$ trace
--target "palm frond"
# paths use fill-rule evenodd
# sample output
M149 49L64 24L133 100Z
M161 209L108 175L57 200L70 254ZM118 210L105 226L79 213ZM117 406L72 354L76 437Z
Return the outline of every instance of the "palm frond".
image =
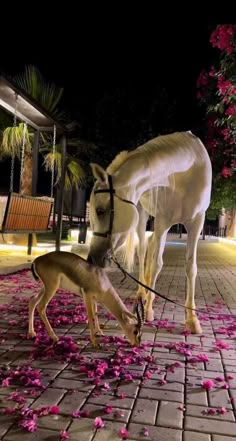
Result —
M66 189L72 188L73 186L77 186L78 184L82 184L85 176L85 173L81 166L79 162L75 160L70 160L67 165L66 172L65 181L65 185Z
M24 123L21 123L15 127L7 127L3 132L2 138L2 142L0 147L2 155L5 156L12 156L12 154L15 156L20 157L23 143L24 131ZM25 135L25 150L26 152L30 152L32 148L31 141L33 135L29 132L28 128L26 128Z
M47 83L43 78L40 72L36 67L32 65L27 65L25 69L24 73L17 75L14 79L15 83L30 96L43 107L43 108L54 116L58 115L60 113L57 108L58 105L63 93L63 88L59 87L52 83Z
M85 173L79 162L69 156L67 159L66 169L65 184L66 189L72 188L72 187L82 183L84 179ZM56 173L55 183L57 184L61 178L62 168L62 163L61 161L62 157L60 152L56 150L55 154L49 152L44 158L44 163L46 171L52 171L54 165Z

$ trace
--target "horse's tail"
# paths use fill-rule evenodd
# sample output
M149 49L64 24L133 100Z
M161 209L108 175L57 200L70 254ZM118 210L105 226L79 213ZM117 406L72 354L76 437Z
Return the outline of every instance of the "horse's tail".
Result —
M135 261L135 242L136 234L135 230L132 230L129 234L126 240L123 251L123 260L126 268L128 272L131 272L133 270Z

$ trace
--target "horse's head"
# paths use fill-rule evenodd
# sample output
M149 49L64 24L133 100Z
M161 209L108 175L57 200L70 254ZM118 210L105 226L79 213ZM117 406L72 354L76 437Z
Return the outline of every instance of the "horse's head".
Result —
M113 179L103 168L96 164L90 164L96 181L90 197L90 221L93 234L88 257L88 261L95 263L100 266L105 267L110 261L113 251L115 252L124 243L129 232L136 227L138 220L138 213L135 203L120 196L120 194L124 195L123 189L119 190L119 186L116 179L113 184Z

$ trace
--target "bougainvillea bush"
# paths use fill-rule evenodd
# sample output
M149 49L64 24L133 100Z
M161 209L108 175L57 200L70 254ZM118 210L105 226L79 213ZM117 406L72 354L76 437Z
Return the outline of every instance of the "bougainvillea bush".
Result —
M212 210L219 211L223 207L228 210L235 210L232 213L232 220L235 215L236 201L236 194L235 190L236 180L236 24L223 24L216 27L211 34L210 39L210 43L216 50L216 62L207 69L202 70L197 81L197 96L201 105L205 106L206 114L206 144L212 161L213 169L213 189L211 207Z

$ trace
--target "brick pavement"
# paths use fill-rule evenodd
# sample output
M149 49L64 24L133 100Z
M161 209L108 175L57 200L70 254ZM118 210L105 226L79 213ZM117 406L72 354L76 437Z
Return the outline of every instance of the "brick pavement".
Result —
M90 345L87 325L83 322L74 324L60 323L57 329L59 335L72 336L78 343L79 359L66 355L58 360L54 356L47 358L43 352L31 362L32 368L40 371L40 377L45 388L36 388L36 396L26 394L32 388L11 385L0 388L0 410L18 404L8 400L9 393L17 391L26 398L26 405L34 409L58 405L59 413L55 415L47 415L38 417L37 432L27 432L18 426L15 414L0 415L0 439L4 441L18 441L23 435L27 440L52 441L60 440L60 432L66 430L72 441L117 441L122 439L118 432L123 428L129 431L128 440L179 441L236 441L236 354L235 350L236 336L236 323L223 316L231 313L236 314L236 247L221 243L209 243L200 241L198 255L198 273L196 289L197 308L208 306L221 313L220 319L213 316L209 320L205 314L200 315L204 334L200 336L184 334L184 312L182 308L159 299L155 301L155 322L144 327L142 350L137 352L118 339L121 333L117 323L100 308L99 313L106 337L101 339L101 349L96 351ZM21 297L27 297L33 292L30 274L24 274L23 290L19 289L20 273L15 281L5 277L0 281L0 292L1 302L8 301L16 307L0 310L0 343L1 366L9 372L27 363L34 347L33 341L25 339L26 317L23 308L25 304ZM168 244L164 256L164 267L157 284L158 290L183 304L185 295L185 277L184 273L185 245L181 244ZM112 281L129 305L135 293L135 283L127 278L121 285L122 275L113 267L109 273ZM105 424L105 428L95 429L94 419L100 416ZM109 365L104 374L95 375L96 367L101 368L103 361ZM215 386L209 390L202 387L202 381L212 380ZM78 418L71 416L74 410L80 410L83 414ZM111 413L106 413L106 405L110 406Z

